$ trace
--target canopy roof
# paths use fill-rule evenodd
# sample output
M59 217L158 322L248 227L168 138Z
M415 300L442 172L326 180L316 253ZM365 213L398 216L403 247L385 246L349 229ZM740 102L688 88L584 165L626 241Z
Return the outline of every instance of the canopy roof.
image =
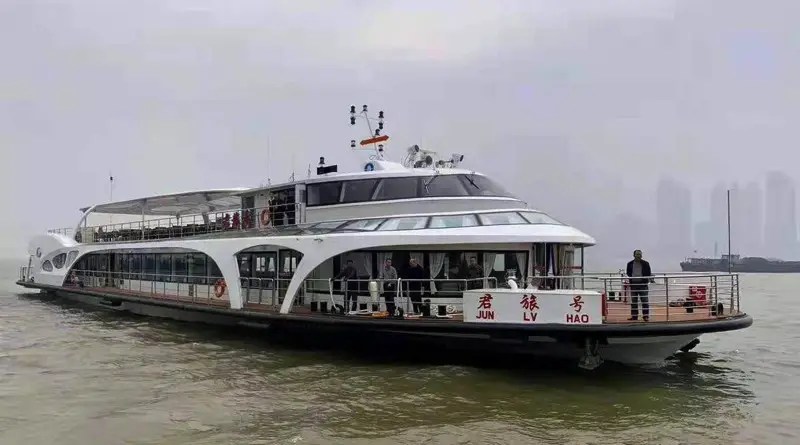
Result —
M139 215L161 215L170 216L196 214L208 212L225 211L241 208L241 201L240 194L249 188L232 188L228 189L205 190L162 195L117 202L96 205L92 213ZM80 210L84 212L91 207L85 207Z

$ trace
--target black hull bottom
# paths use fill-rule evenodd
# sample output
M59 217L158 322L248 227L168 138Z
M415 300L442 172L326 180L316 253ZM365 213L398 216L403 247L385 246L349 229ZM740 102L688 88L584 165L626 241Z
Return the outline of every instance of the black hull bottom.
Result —
M465 359L490 362L496 357L509 355L570 361L574 363L585 355L587 338L594 342L601 357L607 361L630 364L645 364L658 363L694 341L701 333L745 328L753 322L749 316L702 323L694 323L670 324L603 325L593 326L546 325L528 326L524 329L517 326L491 326L452 322L360 319L353 317L330 315L284 315L217 308L127 296L107 295L88 290L57 287L25 283L25 287L42 288L46 293L41 295L58 297L111 311L221 326L264 330L277 340L283 339L312 346L359 348L383 352L416 350L428 354L456 354Z

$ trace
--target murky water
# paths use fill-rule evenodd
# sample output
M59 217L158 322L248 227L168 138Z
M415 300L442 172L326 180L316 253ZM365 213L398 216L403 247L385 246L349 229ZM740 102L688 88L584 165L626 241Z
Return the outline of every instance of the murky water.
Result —
M0 444L256 444L289 443L317 444L448 443L693 443L797 443L800 430L800 303L796 297L800 275L743 276L742 304L757 320L749 330L703 336L701 344L683 359L648 368L607 367L597 372L500 364L487 368L381 357L360 358L351 354L276 346L261 338L258 332L224 330L83 309L76 306L48 303L27 297L13 283L16 270L7 269L0 284Z

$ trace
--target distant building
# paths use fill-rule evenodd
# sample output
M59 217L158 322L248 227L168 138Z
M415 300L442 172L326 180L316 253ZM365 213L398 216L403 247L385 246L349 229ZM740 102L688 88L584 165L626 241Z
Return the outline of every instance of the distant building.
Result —
M764 227L764 244L766 255L786 259L795 259L797 251L797 232L795 190L793 182L788 176L781 172L769 172L766 179Z
M656 203L658 248L663 254L679 258L683 258L692 252L692 210L691 193L686 186L671 179L663 179L658 183L657 190Z

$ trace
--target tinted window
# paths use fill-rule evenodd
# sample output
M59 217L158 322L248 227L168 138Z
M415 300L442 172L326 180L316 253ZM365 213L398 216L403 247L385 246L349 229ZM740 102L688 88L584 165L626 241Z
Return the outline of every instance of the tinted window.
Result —
M381 219L372 219L368 220L361 220L353 221L349 223L342 227L342 229L349 230L374 230L385 220Z
M327 183L308 184L307 189L307 205L311 206L322 205L329 205L338 203L340 195L342 183L340 182L329 182Z
M548 215L538 212L519 212L532 224L547 224L564 225Z
M172 262L171 255L167 254L158 254L157 257L157 273L161 280L171 280L171 272Z
M312 228L317 229L333 229L337 228L343 224L345 223L342 221L333 221L331 222L322 222L317 224Z
M173 262L173 281L181 282L185 282L187 281L186 277L188 270L187 271L186 254L176 254L172 256Z
M483 214L479 215L481 219L482 224L487 225L497 225L520 224L527 224L528 222L518 214L515 212L505 212L503 213L499 213Z
M52 258L52 262L55 267L55 268L60 269L63 267L67 257L66 253L61 253Z
M67 264L70 264L74 262L78 255L78 251L77 250L73 250L69 252L67 260Z
M423 178L422 196L463 196L468 195L463 183L458 177L457 175L437 175L431 177Z
M48 260L46 260L42 265L42 269L45 271L49 272L53 271L53 267L52 263Z
M382 200L403 199L414 198L418 196L417 190L419 181L419 177L404 177L400 178L386 178L382 180L378 187L377 193L375 197L376 200Z
M393 218L386 221L378 230L380 231L403 230L407 230L420 229L424 228L427 221L427 217L404 217L402 218Z
M467 190L471 195L482 196L513 196L497 183L487 177L479 175L459 175Z
M446 228L469 227L478 225L477 218L473 215L470 214L466 215L440 216L432 217L428 228Z
M347 203L364 202L370 200L373 192L379 180L380 179L368 179L366 180L348 181L343 183L344 190L342 202Z

